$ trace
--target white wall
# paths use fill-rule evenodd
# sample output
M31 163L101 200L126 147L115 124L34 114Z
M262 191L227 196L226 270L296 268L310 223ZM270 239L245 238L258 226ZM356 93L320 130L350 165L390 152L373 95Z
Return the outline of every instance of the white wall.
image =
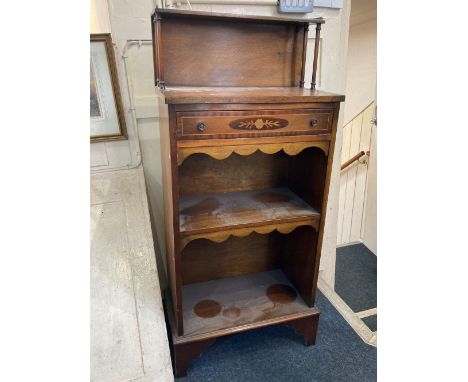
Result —
M346 77L346 100L344 117L345 123L343 130L343 143L341 155L341 163L345 162L359 152L370 150L370 157L355 163L341 171L337 239L337 244L342 245L358 242L362 242L375 253L377 236L376 219L376 163L377 151L376 138L377 130L371 121L374 116L376 89L376 55L377 45L376 24L376 0L353 0L351 8Z
M121 1L91 0L90 9L90 19L91 33L112 33L118 75L128 135L128 140L98 143L91 144L90 151L90 163L92 172L138 167L141 162L139 143L137 136L137 128L130 99L131 95L127 82L128 78L126 73L123 55L128 39L150 38L151 29L149 19L149 15L155 7L153 0L141 0L129 3Z
M123 0L109 0L110 17L113 39L116 44L117 62L119 69L119 78L122 89L124 106L126 110L130 107L129 90L126 83L129 79L134 104L135 118L137 125L133 127L131 110L126 115L133 133L137 127L140 142L143 162L152 212L155 219L156 236L161 252L165 254L161 172L158 115L152 63L152 44L132 44L127 49L127 64L128 76L125 76L121 55L128 39L151 40L150 16L155 6L152 0L137 0L130 2ZM324 8L316 7L314 13L307 17L325 17L326 22L322 29L322 38L318 76L318 87L330 91L345 94L345 67L347 44L349 13L349 1L343 1L343 9ZM336 233L337 207L339 187L339 159L335 163L331 181L328 216L323 244L321 268L323 277L330 285L334 285L334 273L336 249ZM243 13L262 15L276 15L276 7L272 5L241 5L191 4L194 10L220 12ZM120 163L108 154L115 148L108 142L103 148L96 149L103 161L107 158L107 164L93 167L97 169L114 167L129 161L132 154L137 159L139 150L136 143L132 143L136 135L129 132L129 141L126 145L129 154L121 152ZM310 84L314 31L311 27L307 54L308 66L306 77ZM335 150L335 159L340 157L342 133L339 128ZM333 6L341 6L341 1L334 1ZM339 127L341 125L343 111L340 115ZM179 8L189 9L187 4Z
M350 22L346 76L346 100L344 118L345 125L372 102L375 100L376 88L376 76L377 30L376 0L352 0Z
M159 144L159 133L153 76L151 42L151 29L150 16L156 6L156 2L151 0L141 0L130 2L122 0L91 0L90 17L91 33L111 33L114 45L116 62L128 134L128 140L91 144L90 152L91 172L111 171L123 168L130 168L139 166L142 162L141 149L145 148L145 176L152 216L155 216L153 228L154 244L159 270L164 269L165 259L165 251L161 179L161 166ZM165 273L160 274L160 285L165 286ZM137 42L130 42L127 40L142 40L141 45ZM144 143L141 148L140 141Z
M367 188L369 175L368 166L369 161L366 155L343 170L341 171L340 184L339 207L337 234L337 245L341 245L363 241L363 237L365 214L366 196L368 192ZM371 147L371 140L373 125L371 121L374 114L374 103L373 102L366 109L343 127L343 143L341 155L341 163L344 163L350 159L357 153L361 151L366 152L373 149Z

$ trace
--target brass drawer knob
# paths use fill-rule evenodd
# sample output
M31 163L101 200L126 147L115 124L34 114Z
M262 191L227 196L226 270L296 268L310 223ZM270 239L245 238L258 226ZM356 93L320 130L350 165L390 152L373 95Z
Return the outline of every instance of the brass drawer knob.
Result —
M312 119L310 123L312 127L313 127L317 126L318 122L318 120L316 119Z
M204 122L203 121L201 122L197 125L198 130L200 131L204 131L206 130L206 126Z

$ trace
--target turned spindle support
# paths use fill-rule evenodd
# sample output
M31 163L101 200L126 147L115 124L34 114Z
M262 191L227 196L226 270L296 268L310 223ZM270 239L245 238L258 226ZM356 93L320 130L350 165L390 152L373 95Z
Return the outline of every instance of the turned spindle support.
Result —
M316 87L316 75L318 60L319 49L320 41L320 37L321 25L319 22L316 26L315 47L314 52L314 56L313 67L312 76L311 89L315 89Z

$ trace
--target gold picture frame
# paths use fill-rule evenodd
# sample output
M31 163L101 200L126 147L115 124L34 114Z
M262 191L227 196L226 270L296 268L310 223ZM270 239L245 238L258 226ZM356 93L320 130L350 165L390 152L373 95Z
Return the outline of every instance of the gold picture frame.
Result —
M115 57L112 42L111 34L90 34L90 139L91 143L120 140L128 139L125 119L118 78Z

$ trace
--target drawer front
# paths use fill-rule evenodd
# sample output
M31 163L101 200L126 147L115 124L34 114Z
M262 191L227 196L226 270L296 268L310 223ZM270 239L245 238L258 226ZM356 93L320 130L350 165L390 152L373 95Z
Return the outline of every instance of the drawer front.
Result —
M258 137L320 134L329 134L331 130L331 125L333 113L333 109L293 109L291 110L266 110L232 111L211 111L177 112L177 138L182 139L196 139Z

